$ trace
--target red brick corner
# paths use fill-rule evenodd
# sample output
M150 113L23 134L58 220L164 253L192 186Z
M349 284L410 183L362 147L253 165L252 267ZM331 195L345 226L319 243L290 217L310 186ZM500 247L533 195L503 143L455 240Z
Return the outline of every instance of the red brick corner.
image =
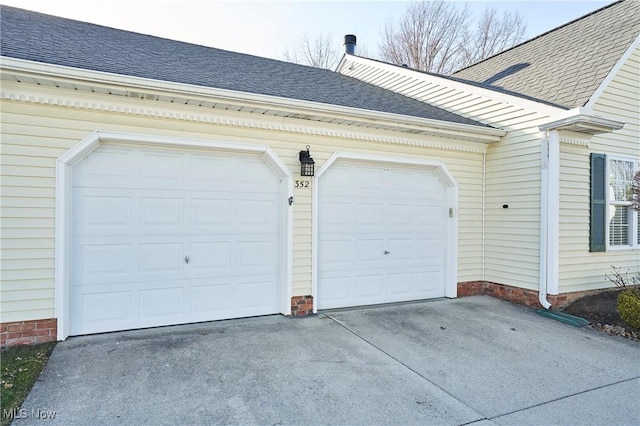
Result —
M291 298L291 316L304 316L313 314L313 297L309 295L304 296L295 296Z
M24 321L10 322L0 323L0 347L4 348L13 346L28 345L55 341L57 338L57 319L53 318L47 319Z

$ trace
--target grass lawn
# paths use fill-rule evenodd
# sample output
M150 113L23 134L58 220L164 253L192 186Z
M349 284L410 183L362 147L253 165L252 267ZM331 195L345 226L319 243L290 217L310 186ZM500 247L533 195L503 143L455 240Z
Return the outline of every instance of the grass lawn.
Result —
M12 419L9 413L13 410L19 408L31 389L46 364L48 359L56 344L55 342L36 345L24 346L15 347L3 350L0 356L0 389L1 401L0 406L3 410L0 414L0 425L3 426L10 424Z

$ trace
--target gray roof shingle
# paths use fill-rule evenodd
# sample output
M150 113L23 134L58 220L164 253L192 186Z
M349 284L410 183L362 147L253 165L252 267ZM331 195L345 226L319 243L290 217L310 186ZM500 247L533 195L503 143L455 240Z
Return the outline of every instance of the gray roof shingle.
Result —
M84 69L193 85L317 102L321 103L485 127L489 127L475 121L332 71L161 38L38 13L12 7L0 6L0 54L7 57Z
M607 6L503 52L454 73L454 77L480 83L487 88L519 94L569 108L584 106L607 75L640 32L640 0L624 0Z

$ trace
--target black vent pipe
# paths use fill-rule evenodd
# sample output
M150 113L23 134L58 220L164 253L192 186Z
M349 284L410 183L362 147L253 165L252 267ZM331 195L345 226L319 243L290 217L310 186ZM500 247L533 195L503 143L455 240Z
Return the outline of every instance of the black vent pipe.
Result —
M356 36L351 34L344 36L344 40L345 52L346 54L353 55L355 54L356 40Z

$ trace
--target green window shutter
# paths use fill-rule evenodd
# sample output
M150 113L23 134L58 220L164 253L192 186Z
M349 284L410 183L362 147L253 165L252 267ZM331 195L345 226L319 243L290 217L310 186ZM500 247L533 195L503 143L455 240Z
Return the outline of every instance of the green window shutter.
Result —
M604 252L606 249L606 190L605 184L606 180L606 154L601 154L591 153L591 174L590 221L590 252Z

